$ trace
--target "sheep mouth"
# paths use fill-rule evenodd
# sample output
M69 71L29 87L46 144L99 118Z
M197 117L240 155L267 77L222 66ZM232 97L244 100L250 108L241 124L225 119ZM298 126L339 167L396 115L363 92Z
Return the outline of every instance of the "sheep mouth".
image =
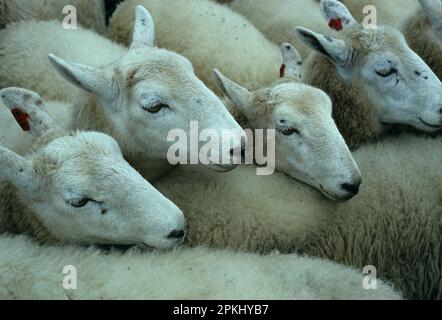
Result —
M210 166L214 171L223 172L223 173L231 171L238 167L238 165L224 165L214 164Z
M334 201L338 201L341 202L349 200L355 196L349 194L345 196L340 196L340 197L333 195L329 192L321 185L320 184L320 189L323 194L330 199Z
M439 125L434 125L429 123L425 121L421 118L418 119L425 125L431 128L436 129L441 129L442 127L439 123Z

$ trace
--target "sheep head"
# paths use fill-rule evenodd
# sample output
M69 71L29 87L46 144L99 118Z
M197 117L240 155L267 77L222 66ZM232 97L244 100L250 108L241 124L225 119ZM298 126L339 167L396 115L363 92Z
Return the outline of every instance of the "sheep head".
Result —
M10 88L0 91L3 102L13 113L21 127L37 138L35 149L26 159L0 146L0 177L13 184L23 199L23 204L36 220L40 222L51 236L58 241L66 243L89 244L139 244L162 249L170 248L182 242L184 235L185 222L182 212L136 172L123 158L120 150L115 140L104 134L92 132L78 132L71 134L64 133L52 120L44 110L45 106L41 98L33 92L16 88Z
M398 124L406 124L427 132L441 130L442 95L442 85L439 79L422 59L409 48L402 33L393 28L387 27L365 28L357 23L345 6L340 2L333 0L321 0L321 7L323 15L327 21L342 20L342 30L333 37L320 34L301 27L296 28L297 34L305 44L327 58L335 67L340 81L354 88L355 95L362 95L373 110L379 123Z
M300 76L301 59L295 59L290 63L291 59L286 57L295 57L293 45L283 44L282 49L286 67L284 77L268 87L251 92L226 77L219 71L215 70L216 79L224 92L239 110L247 118L253 129L274 129L276 133L275 138L275 161L276 169L316 188L329 198L338 201L346 200L356 195L361 183L361 173L350 152L332 117L332 104L330 98L321 90L297 82Z
M245 135L241 128L227 111L222 103L196 76L190 62L182 56L173 52L153 47L154 39L154 22L148 11L139 5L136 10L136 18L131 47L122 58L108 66L98 68L67 62L53 55L49 55L50 60L61 75L74 84L91 93L98 98L107 118L111 122L113 135L124 149L141 158L145 155L150 159L167 161L167 154L171 144L167 138L170 130L179 129L189 133L191 122L198 122L199 130L212 129L221 134L222 130L236 131L238 136L232 146L234 151L242 148ZM210 163L209 167L217 171L227 171L233 169L237 152L233 152L231 164Z

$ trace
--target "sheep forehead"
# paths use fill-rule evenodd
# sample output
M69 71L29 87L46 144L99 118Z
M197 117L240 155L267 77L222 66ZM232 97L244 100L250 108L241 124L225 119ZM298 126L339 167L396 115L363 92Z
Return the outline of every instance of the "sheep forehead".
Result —
M173 81L181 81L194 76L194 73L192 65L187 59L180 55L173 52L161 49L149 48L143 48L129 51L120 62L119 69L125 79L132 78L132 82L128 80L128 86L133 85L144 80Z
M323 91L304 84L293 82L289 83L285 83L279 84L272 88L269 98L269 106L284 106L285 111L297 116L314 117L318 117L329 116L331 113L331 100Z
M401 51L406 47L406 43L402 34L397 30L391 27L385 26L374 29L366 29L358 27L350 28L344 35L344 40L348 43L352 50L356 52L358 56L364 56L372 52L385 51Z
M69 136L64 136L54 140L45 147L43 153L45 156L62 165L64 163L73 159L93 159L102 156L112 157L113 158L118 159L122 158L122 153L116 141L108 135L96 132L77 132Z

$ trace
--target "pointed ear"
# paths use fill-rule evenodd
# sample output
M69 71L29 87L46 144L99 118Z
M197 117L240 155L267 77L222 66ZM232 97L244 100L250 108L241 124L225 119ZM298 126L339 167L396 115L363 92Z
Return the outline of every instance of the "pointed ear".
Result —
M62 130L48 115L45 110L45 103L37 93L19 88L6 88L0 91L0 96L4 104L11 112L15 119L22 129L23 131L27 131L34 136L38 137L51 130L57 129Z
M155 27L153 19L149 11L139 4L136 8L136 16L134 29L133 34L132 43L130 49L134 49L142 47L153 47L155 39Z
M281 69L281 77L288 76L293 76L301 80L302 74L302 66L303 62L301 57L299 53L294 46L289 43L284 43L280 46L283 58L283 66Z
M442 38L442 4L440 0L419 0L426 15L428 19L429 20L433 30L436 34L438 37Z
M38 182L37 178L32 166L32 163L19 155L1 146L0 147L0 178L5 180L13 184L18 188L30 195L35 195L37 190Z
M243 113L249 120L253 115L253 108L252 93L248 90L239 85L226 77L218 70L214 68L213 72L215 76L217 83L226 96L232 101L242 114Z
M345 28L354 25L358 25L357 21L356 21L347 8L344 4L338 1L334 0L321 0L320 6L322 14L328 23L329 27L337 31L340 31Z
M334 64L340 67L344 67L348 66L348 61L350 57L350 51L345 42L342 40L316 33L312 31L302 27L296 27L295 31L298 37L302 40L304 44L316 51L324 55L330 59Z
M118 84L115 79L113 72L80 64L72 63L67 62L60 58L52 54L49 54L49 60L58 72L67 80L73 84L93 94L106 101L113 101L117 98L119 93Z

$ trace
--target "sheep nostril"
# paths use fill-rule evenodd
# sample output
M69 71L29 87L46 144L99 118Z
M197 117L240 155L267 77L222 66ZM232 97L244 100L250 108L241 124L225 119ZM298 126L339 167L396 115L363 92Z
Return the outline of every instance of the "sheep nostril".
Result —
M184 229L180 229L182 230L175 230L170 233L168 237L168 238L173 239L180 239L184 238L184 237L186 233Z
M353 184L345 183L341 185L341 188L350 193L353 195L357 195L359 192L359 190L360 184Z

